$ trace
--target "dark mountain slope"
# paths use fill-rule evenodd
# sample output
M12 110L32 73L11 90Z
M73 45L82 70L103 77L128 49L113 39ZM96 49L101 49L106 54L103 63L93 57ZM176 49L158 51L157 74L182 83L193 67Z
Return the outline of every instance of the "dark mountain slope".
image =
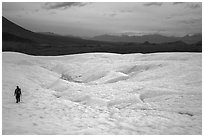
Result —
M2 17L2 33L9 33L13 35L14 35L27 39L29 39L38 43L43 43L52 44L57 43L55 44L64 43L81 43L94 42L90 40L85 40L78 38L68 37L57 35L49 35L37 33L27 30L20 26L10 21L4 17Z

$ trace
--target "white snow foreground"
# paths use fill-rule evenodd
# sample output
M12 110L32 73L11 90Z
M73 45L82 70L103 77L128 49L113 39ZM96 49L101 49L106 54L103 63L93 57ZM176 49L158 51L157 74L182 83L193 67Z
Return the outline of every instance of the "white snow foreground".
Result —
M12 52L3 52L3 58L2 73L3 77L2 90L2 128L2 134L202 134L202 75L202 61L201 53L170 53L140 54L129 54L125 55L104 53L95 53L72 55L53 57L38 57ZM15 104L14 91L17 85L22 89L23 99L19 104Z

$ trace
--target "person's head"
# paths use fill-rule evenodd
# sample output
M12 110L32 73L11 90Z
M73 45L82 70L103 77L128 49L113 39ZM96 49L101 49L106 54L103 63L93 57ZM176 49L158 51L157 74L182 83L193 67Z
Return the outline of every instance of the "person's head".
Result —
M18 85L17 88L19 88Z

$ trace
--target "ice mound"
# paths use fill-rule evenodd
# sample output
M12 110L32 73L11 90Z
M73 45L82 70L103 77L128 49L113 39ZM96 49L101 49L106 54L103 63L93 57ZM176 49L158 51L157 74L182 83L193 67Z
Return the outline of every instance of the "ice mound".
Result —
M109 65L104 64L104 66L100 67L102 66L98 63L90 63L92 62L87 63L83 63L77 64L79 63L71 63L73 62L65 64L59 63L55 66L52 69L52 71L56 72L61 75L61 78L68 81L82 83L86 83L97 80L105 76L111 68L110 69Z
M131 66L126 68L126 69L120 71L126 74L137 73L145 71L153 70L159 68L159 67L163 67L163 65L161 64L156 63L154 64L140 64Z
M107 100L100 98L91 96L89 95L85 95L81 93L83 92L75 91L67 91L66 93L66 91L62 93L55 93L55 96L59 98L68 100L79 103L85 105L94 107L95 106L100 107L98 106L103 107L107 107Z
M180 94L185 94L181 92L178 92L166 89L158 88L153 88L151 89L144 89L143 93L141 93L140 98L143 102L145 99L152 98L165 95Z
M61 92L68 89L69 87L69 86L67 82L62 80L63 79L58 78L60 79L58 79L49 85L48 84L47 89L51 89L58 92Z
M99 79L94 81L93 83L99 84L106 83L113 83L123 80L128 79L128 75L124 74L125 73L112 71L108 73Z
M74 102L79 102L86 105L91 106L97 106L106 107L107 105L107 101L103 99L95 97L91 97L87 95L88 96L85 96L74 99Z
M143 102L140 97L140 94L136 94L132 95L133 94L129 95L128 95L122 98L117 98L119 99L112 100L108 102L108 107L115 106L115 105L128 104L143 103Z

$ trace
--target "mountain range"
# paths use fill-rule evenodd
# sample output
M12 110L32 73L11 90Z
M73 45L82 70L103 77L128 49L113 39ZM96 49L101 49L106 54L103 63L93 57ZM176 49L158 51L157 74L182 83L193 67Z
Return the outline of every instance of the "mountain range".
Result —
M71 35L65 36L57 35L53 33L48 32L41 33L33 32L27 29L23 28L23 27L12 22L4 17L2 17L2 51L11 51L24 53L32 55L49 56L64 55L84 53L97 52L104 52L125 54L130 53L144 53L167 52L202 52L202 38L199 42L197 39L199 36L187 36L182 38L185 39L185 43L183 40L167 41L164 42L164 40L157 43L156 41L159 41L158 36L154 34L154 37L146 36L146 40L144 35L142 41L132 42L129 40L125 40L121 38L133 38L129 36L124 36L117 40L115 36L115 41L106 39L97 39L95 38L90 40L77 37L69 36Z
M93 40L105 41L112 42L132 42L143 43L147 41L151 43L162 43L169 42L182 41L188 44L192 44L198 42L202 40L202 35L200 34L188 35L181 37L171 37L165 36L158 34L153 34L140 36L136 36L120 35L121 36L112 35L104 34L106 35L101 35L90 38Z

